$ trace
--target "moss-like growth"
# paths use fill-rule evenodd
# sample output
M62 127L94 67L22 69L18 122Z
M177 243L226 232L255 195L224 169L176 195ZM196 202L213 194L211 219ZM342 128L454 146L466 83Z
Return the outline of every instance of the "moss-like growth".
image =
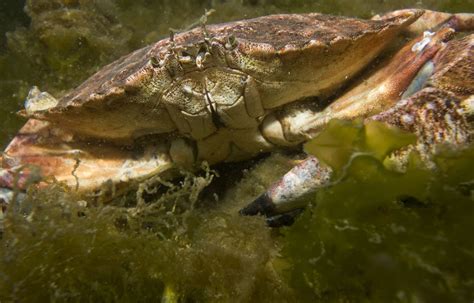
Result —
M403 136L387 128L372 132L371 127L349 124L333 123L327 133L340 134L333 137L333 146L342 146L331 151L337 154L347 155L345 139L350 132L352 141L366 146L366 153L353 156L349 166L344 168L344 177L334 186L320 190L311 205L297 223L285 231L284 244L284 259L292 264L287 273L291 284L304 302L318 298L327 301L414 302L462 302L468 300L473 291L472 280L474 242L469 234L474 227L472 217L474 210L471 185L474 178L474 148L470 147L457 152L446 150L435 158L437 170L429 170L419 165L414 154L404 174L397 173L386 168L378 157L383 151L409 143ZM335 161L334 169L341 169L339 162ZM320 142L314 142L309 146L317 146ZM385 144L391 141L391 147ZM320 138L328 138L326 134Z
M171 286L180 298L201 301L229 301L250 302L276 298L288 291L267 263L275 252L270 231L260 218L244 218L235 213L229 214L221 209L212 211L197 204L197 195L208 183L213 175L208 174L204 176L187 176L178 186L166 183L148 183L139 199L127 198L127 207L119 207L120 201L116 201L114 206L94 206L67 192L58 184L44 190L31 191L26 201L19 205L11 205L5 220L5 226L0 254L0 301L38 302L43 301L118 301L122 302L145 301L159 301L166 286ZM152 194L155 188L168 187L164 194L154 198Z

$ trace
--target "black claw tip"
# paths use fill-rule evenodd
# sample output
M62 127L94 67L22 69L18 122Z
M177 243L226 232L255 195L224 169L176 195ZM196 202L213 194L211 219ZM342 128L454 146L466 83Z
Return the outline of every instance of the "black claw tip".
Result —
M251 216L261 214L259 215L264 215L268 216L273 214L275 210L275 205L272 201L270 197L265 193L261 195L251 203L239 211L240 214L246 216Z
M280 214L273 216L267 218L266 221L268 226L273 228L285 226L289 226L293 224L298 216L298 215L302 213L303 209L301 208L302 209L297 209L286 213Z

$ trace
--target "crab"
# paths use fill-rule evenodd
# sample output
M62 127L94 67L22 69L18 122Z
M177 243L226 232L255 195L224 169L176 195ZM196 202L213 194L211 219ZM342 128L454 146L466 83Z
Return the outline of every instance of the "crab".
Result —
M33 183L41 187L53 178L80 193L90 197L118 195L153 176L172 178L176 173L176 168L198 169L204 161L210 164L238 161L280 149L294 149L315 136L332 119L378 119L423 134L429 131L429 126L414 126L409 122L406 105L414 103L412 121L420 102L427 96L457 106L441 107L453 121L425 121L429 125L457 126L453 142L460 145L469 141L467 114L454 115L472 104L473 83L472 58L473 36L455 37L457 31L472 30L474 17L469 14L450 14L408 9L390 13L367 20L318 14L274 15L222 24L201 26L169 37L132 53L108 65L60 99L34 88L30 91L21 114L30 119L5 150L1 160L0 189L24 189ZM289 199L281 209L268 199L268 192L241 213L274 215L294 209ZM330 173L317 168L317 160L311 158L304 163L313 163L312 183L319 185L329 179ZM402 34L410 36L410 41L398 50L393 46ZM394 54L374 65L374 60L387 52ZM421 90L427 77L432 88ZM300 165L294 169L308 169L312 165Z

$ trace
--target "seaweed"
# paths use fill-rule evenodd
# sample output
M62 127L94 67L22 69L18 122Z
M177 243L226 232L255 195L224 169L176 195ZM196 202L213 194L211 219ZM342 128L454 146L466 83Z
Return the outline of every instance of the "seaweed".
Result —
M473 292L472 279L474 242L469 234L474 227L472 217L474 210L472 187L464 186L472 183L474 176L474 147L470 146L454 151L446 147L440 154L435 155L436 169L431 170L423 166L416 154L412 155L405 173L398 173L385 166L380 156L393 147L400 147L409 143L403 136L387 128L379 132L366 132L367 128L355 123L338 123L331 125L320 138L324 144L332 133L333 145L332 152L340 155L329 159L339 159L347 155L347 144L344 140L350 132L354 141L365 147L365 153L356 152L348 166L342 166L336 161L332 161L333 168L340 171L344 168L344 176L333 186L320 190L300 220L293 226L285 230L283 241L283 258L292 265L284 272L301 301L320 299L324 301L417 302L465 302ZM307 148L310 152L315 146L322 146L317 137ZM377 144L365 144L372 141Z
M243 218L222 208L210 209L199 204L198 195L208 184L214 175L210 172L202 176L187 175L178 185L159 182L147 182L145 186L150 194L156 188L164 187L164 194L144 200L142 196L134 195L114 201L114 205L101 205L74 195L59 184L53 184L45 190L31 189L26 200L19 204L10 205L5 221L0 260L0 300L28 302L47 301L113 301L130 302L138 299L142 301L155 301L161 298L165 289L172 288L179 298L200 301L232 301L247 302L275 298L288 290L267 264L275 252L270 231L260 218Z

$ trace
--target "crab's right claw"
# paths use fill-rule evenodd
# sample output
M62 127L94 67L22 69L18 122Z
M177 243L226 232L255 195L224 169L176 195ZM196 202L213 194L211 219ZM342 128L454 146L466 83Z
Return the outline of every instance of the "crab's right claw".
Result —
M0 238L3 231L4 225L4 218L8 207L9 209L13 203L14 204L16 203L14 202L21 203L25 198L25 194L22 192L12 190L8 188L0 187L0 236ZM1 187L1 174L0 176L0 185Z
M80 193L95 196L97 192L108 196L103 199L109 199L121 190L127 190L129 186L155 175L171 171L173 166L166 145L150 144L138 151L130 150L111 144L91 144L86 140L75 139L73 135L66 131L55 127L47 122L34 119L30 119L23 127L9 144L0 158L0 188L5 188L25 190L31 185L35 184L42 188L54 180L64 184Z
M34 183L40 180L33 180L31 174L26 174L21 171L17 172L7 169L0 168L0 213L3 213L6 209L7 205L11 204L14 201L24 201L25 195L21 190L27 187L27 184ZM4 158L0 155L0 162L1 164Z

